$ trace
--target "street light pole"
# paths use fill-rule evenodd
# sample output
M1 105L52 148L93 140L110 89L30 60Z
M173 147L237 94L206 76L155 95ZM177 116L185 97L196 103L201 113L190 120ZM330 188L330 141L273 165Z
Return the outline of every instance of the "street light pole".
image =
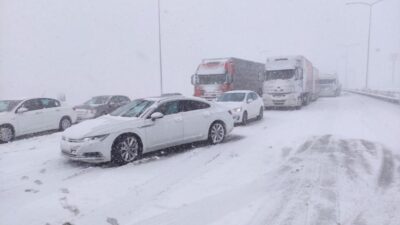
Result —
M348 5L359 5L368 6L369 8L369 20L368 33L367 52L366 72L365 87L367 89L368 89L369 83L369 69L370 53L370 49L371 31L372 11L373 6L382 1L384 0L379 0L372 3L360 2L350 2L345 4Z
M158 29L159 53L159 65L160 83L160 94L163 94L163 81L162 64L162 46L161 29L161 21L160 0L158 0Z

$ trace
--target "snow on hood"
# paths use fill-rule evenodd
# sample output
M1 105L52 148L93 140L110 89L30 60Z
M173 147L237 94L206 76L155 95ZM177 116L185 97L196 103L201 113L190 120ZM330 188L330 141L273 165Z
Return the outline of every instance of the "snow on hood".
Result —
M93 136L112 133L123 129L127 126L131 125L131 122L137 121L140 119L133 117L122 117L106 115L95 119L84 121L67 129L62 135L69 138L77 139L84 138L84 137Z
M243 102L216 102L216 103L221 105L231 110L237 108L242 107Z

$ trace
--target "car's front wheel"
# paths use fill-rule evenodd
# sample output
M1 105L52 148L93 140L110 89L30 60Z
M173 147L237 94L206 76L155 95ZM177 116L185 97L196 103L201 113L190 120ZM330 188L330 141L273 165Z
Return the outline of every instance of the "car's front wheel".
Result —
M67 117L63 117L60 122L59 126L59 130L62 131L66 130L67 128L71 127L72 123L70 119Z
M14 132L12 128L12 127L6 125L4 126L0 126L0 143L6 143L11 141L14 137Z
M119 137L114 143L112 149L112 162L117 164L119 165L123 165L132 162L137 159L141 156L141 147L140 140L135 135L131 134L127 134Z
M263 107L261 107L259 113L258 117L257 115L257 120L262 120L263 119L263 115L264 111Z
M215 122L210 126L208 138L209 142L214 145L217 144L221 143L224 140L226 133L224 125L220 122L216 121L218 122Z
M248 121L248 115L246 110L243 114L242 119L242 125L245 126L247 125Z

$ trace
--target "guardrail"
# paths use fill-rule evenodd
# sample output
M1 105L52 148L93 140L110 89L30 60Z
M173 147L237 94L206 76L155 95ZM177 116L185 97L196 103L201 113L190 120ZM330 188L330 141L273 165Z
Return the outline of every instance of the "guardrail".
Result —
M399 92L387 91L368 90L352 90L347 89L345 91L362 95L367 96L385 101L393 103L400 104L400 94Z

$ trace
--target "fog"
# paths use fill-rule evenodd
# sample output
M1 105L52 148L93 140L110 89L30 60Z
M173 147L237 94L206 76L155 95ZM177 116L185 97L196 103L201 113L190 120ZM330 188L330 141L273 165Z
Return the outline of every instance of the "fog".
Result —
M69 102L78 103L94 95L105 94L125 94L133 98L159 94L159 68L157 6L157 0L117 0L113 1L65 0L54 1L40 0L33 1L23 0L0 0L0 98L14 98L28 96L45 96L54 97L60 93L65 93ZM346 0L253 0L243 1L213 0L161 0L161 19L164 85L164 92L180 92L189 95L193 95L193 87L190 83L190 79L201 59L212 57L235 57L264 62L267 56L294 54L300 54L308 57L322 73L338 73L345 87L360 88L364 85L368 26L368 7L356 5L345 6ZM385 0L375 6L373 13L371 37L370 87L378 89L400 89L400 4L399 0ZM392 83L393 56L398 55L396 63L396 81ZM346 76L346 58L348 67Z

